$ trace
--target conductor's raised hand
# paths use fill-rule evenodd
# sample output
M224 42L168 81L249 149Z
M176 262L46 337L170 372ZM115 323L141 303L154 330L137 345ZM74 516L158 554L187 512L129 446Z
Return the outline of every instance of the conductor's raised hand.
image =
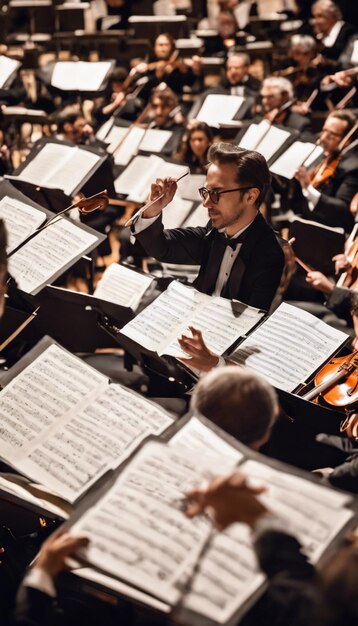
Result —
M161 212L173 199L177 189L177 184L175 180L169 177L162 179L157 179L151 186L150 196L149 200L154 203L147 209L146 208L144 215L146 218L155 217L161 213Z
M184 363L188 364L189 366L204 372L207 372L218 365L219 357L214 353L209 350L204 341L201 331L189 326L192 336L190 337L183 334L178 340L178 342L183 351L189 355L189 358L181 358L180 360Z

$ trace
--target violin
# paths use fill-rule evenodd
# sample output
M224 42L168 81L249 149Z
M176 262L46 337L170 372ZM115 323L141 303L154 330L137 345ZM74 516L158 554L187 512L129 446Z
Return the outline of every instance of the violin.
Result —
M275 124L273 123L279 124L283 122L285 118L287 112L292 106L296 101L296 99L291 99L279 106L266 112L263 118L271 123L269 124Z
M109 199L107 194L107 190L104 190L87 198L83 197L80 198L72 204L71 208L77 208L81 214L86 214L96 210L103 210L108 207Z
M339 164L340 160L345 153L354 144L349 145L349 142L352 136L356 131L358 127L358 122L356 122L352 128L346 133L335 152L327 155L323 161L310 172L310 184L316 188L329 181L333 176Z
M314 381L315 387L309 392L303 396L304 399L324 403L330 406L340 409L347 407L352 407L358 404L358 351L354 351L353 353L342 357L332 358L316 375Z

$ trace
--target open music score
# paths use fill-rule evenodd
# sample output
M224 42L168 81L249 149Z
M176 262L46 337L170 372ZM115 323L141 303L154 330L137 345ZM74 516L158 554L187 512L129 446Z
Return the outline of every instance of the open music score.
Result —
M159 197L149 202L140 209L128 220L127 221L124 226L126 227L130 225L133 221L140 217L145 211L158 201L164 197L164 194L161 194ZM177 183L186 176L190 174L189 169L187 172L175 180L175 183Z

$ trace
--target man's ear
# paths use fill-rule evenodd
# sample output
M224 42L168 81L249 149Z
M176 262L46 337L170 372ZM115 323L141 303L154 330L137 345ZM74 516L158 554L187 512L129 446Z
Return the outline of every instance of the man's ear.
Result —
M247 191L247 198L248 202L252 205L256 204L258 198L260 194L260 190L258 188L254 187Z

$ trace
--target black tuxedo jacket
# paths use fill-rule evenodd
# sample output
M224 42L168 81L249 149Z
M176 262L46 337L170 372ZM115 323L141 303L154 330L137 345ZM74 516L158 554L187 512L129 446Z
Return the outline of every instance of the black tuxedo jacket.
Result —
M235 261L226 285L221 295L229 299L237 299L251 306L266 310L269 309L279 284L284 265L284 254L273 230L265 221L259 212L254 221L245 232L245 237L238 255ZM159 217L153 224L137 234L137 238L148 254L166 263L200 265L200 271L193 285L201 292L210 294L214 291L222 260L226 246L225 241L218 231L211 226L211 222L205 227L188 228L164 230L162 222Z
M350 37L356 34L356 30L354 26L346 22L344 22L336 40L332 46L328 47L324 46L320 53L326 58L334 60L338 60L338 59L348 43Z
M321 196L313 211L309 211L307 201L300 199L300 204L303 209L304 217L334 227L343 227L346 232L350 232L354 225L354 219L350 211L350 203L354 196L358 191L358 151L354 150L347 152L345 156L340 160L334 174L329 181L316 188L321 192Z

